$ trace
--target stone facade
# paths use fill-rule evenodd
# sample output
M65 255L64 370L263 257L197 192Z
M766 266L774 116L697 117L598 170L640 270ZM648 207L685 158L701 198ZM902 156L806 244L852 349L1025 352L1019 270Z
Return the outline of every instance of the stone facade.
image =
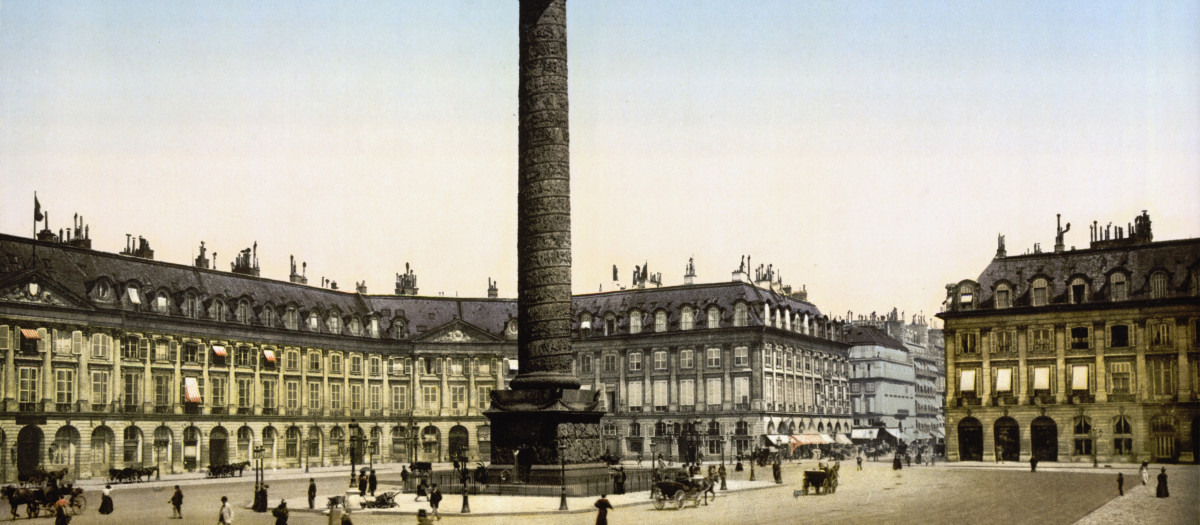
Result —
M1066 250L1062 237L1069 227L1059 229L1055 252L1008 256L1001 236L995 258L978 278L947 285L946 311L938 315L945 321L947 381L947 455L950 460L1049 460L1083 462L1195 461L1200 453L1200 300L1200 239L1153 242L1148 214L1143 213L1126 229L1106 229L1093 224L1090 248Z

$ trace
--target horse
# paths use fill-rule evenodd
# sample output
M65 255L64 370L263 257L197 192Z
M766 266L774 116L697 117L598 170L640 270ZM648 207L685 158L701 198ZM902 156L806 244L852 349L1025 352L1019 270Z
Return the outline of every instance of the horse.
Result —
M144 467L136 469L135 476L138 482L142 481L142 476L145 476L147 482L151 480L151 476L157 473L159 469L156 465L152 467Z
M0 489L0 496L9 501L11 508L12 519L14 520L18 518L17 507L22 504L26 505L27 518L33 518L37 515L41 505L45 499L45 492L41 489L29 489L13 487L12 485L7 485Z

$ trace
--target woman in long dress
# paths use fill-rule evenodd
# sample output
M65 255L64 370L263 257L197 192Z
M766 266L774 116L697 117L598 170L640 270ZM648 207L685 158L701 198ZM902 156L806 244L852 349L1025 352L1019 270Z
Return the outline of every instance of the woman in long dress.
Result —
M111 514L113 511L112 489L111 484L107 484L102 491L102 496L101 503L99 507L99 513L104 515Z
M1156 497L1161 498L1169 497L1169 494L1167 480L1168 476L1165 471L1165 467L1163 467L1157 477Z
M1144 485L1148 485L1149 475L1148 462L1143 461L1139 470L1143 486Z

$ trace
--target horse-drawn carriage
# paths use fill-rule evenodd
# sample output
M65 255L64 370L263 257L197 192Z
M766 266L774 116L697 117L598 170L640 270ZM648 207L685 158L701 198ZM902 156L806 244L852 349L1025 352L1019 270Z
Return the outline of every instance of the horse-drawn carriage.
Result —
M816 494L821 494L823 490L825 494L831 494L835 492L838 484L838 472L840 465L836 464L830 467L823 463L818 463L818 470L808 470L804 471L803 488L803 494L808 495L810 487L815 489Z
M152 467L126 467L121 469L109 468L108 481L117 483L136 482L142 482L144 476L146 481L150 481L151 477L159 471L158 466Z
M34 486L26 480L26 486L16 487L10 485L0 488L0 495L10 503L12 517L14 521L18 516L17 508L21 505L26 505L26 515L30 518L36 517L43 511L50 515L54 512L56 503L62 498L66 503L66 511L71 515L78 515L86 509L87 502L83 494L83 489L68 485L60 487L57 482L66 473L66 469L60 472L42 473L50 476L41 476L31 475L29 479L38 479L42 484Z
M239 478L242 476L244 469L250 465L250 461L241 461L243 462L221 465L210 465L208 468L207 477L211 478L232 477L236 474Z
M661 510L669 504L674 506L677 510L683 508L689 500L695 507L699 507L704 492L711 492L712 486L712 481L703 477L692 477L686 469L666 469L656 474L656 480L651 489L655 509Z
M361 504L362 508L393 508L399 505L395 500L400 491L390 491L388 492L383 492L369 499L364 498Z

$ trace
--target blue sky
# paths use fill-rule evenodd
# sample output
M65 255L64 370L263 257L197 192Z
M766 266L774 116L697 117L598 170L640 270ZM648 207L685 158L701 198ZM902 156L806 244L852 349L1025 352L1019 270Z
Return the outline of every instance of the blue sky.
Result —
M744 253L771 264L826 312L937 311L946 283L976 276L994 254L996 233L1006 233L1010 254L1053 243L1055 212L1074 224L1066 244L1085 248L1091 220L1124 224L1147 208L1159 239L1196 237L1200 226L1200 9L1196 2L594 2L568 1L575 291L609 290L610 267L617 263L623 279L644 260L670 284L681 282L684 265L694 255L701 281L725 281ZM235 253L257 241L264 276L286 279L288 254L308 262L310 283L329 277L345 288L365 279L372 292L388 292L407 261L416 266L423 294L483 295L488 277L500 280L501 295L515 296L517 2L512 1L436 2L6 2L0 3L0 181L6 204L0 208L0 232L26 235L35 189L55 229L69 226L72 213L85 215L97 249L120 251L126 232L147 237L163 260L187 263L203 239L225 269Z

